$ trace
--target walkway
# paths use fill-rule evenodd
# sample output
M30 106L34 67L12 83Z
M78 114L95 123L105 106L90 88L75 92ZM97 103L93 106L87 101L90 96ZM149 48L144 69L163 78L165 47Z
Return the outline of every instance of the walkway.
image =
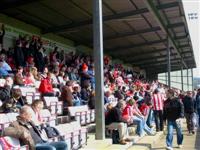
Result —
M183 130L184 136L183 148L181 150L200 150L200 131L199 129L195 135L189 135L186 129L186 128L185 126ZM160 141L155 144L156 145L152 147L153 149L151 150L166 150L166 146L165 142L166 134ZM177 148L176 137L176 135L174 135L173 146L174 146L174 150L180 150L180 149Z

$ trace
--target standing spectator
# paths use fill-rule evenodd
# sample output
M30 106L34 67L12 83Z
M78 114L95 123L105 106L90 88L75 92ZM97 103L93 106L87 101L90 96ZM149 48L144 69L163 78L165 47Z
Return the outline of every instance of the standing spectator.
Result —
M3 48L3 38L5 34L5 28L4 24L1 25L0 34L0 50L4 49Z
M177 134L177 143L179 148L181 148L182 147L183 137L181 125L181 118L185 117L184 116L184 107L182 103L179 98L175 96L175 92L171 89L169 89L167 95L167 99L164 104L164 117L163 115L164 120L167 120L167 129L168 133L167 134L166 141L167 149L169 150L173 150L172 146L173 140L173 130L175 127Z
M153 108L154 112L155 121L156 125L156 130L157 132L162 131L163 131L163 110L164 98L160 93L158 88L156 89L155 89L152 99Z
M200 126L200 89L198 89L196 97L196 107L198 115L199 119L198 117L199 122L198 122Z
M24 56L22 48L22 43L20 38L16 43L16 47L14 51L15 61L17 67L22 66L24 66L25 65Z
M42 46L40 47L39 48L36 52L35 55L35 59L36 67L37 67L39 72L42 72L44 70L45 64L44 55L43 51L43 47Z
M84 82L88 80L89 82L91 78L89 74L88 73L88 67L85 62L82 66L81 77L81 86L83 86Z
M190 133L194 134L195 133L194 129L195 127L195 123L194 125L193 119L195 111L196 106L195 101L192 96L192 92L190 91L188 91L186 96L185 96L183 100L184 108L185 115L187 124L187 128L190 135Z

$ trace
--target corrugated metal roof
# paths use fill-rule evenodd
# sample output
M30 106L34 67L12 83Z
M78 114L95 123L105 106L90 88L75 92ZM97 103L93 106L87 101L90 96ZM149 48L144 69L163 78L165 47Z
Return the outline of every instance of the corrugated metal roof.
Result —
M181 68L180 64L181 60L180 56L182 56L185 64L188 68L193 68L197 66L194 59L192 46L182 4L181 0L152 0L150 6L157 9L157 15L161 17L156 19L155 13L147 6L148 0L103 0L104 30L104 52L116 58L121 59L126 63L146 69L151 67L159 72L165 72L167 67L166 45L167 41L166 34L163 29L167 30L175 46L171 56L172 66L172 70L177 70ZM92 29L92 0L61 0L57 1L53 0L19 0L7 1L5 0L1 2L0 12L12 17L33 25L40 28L44 34L51 32L63 37L68 38L74 41L78 44L83 44L92 47L93 32ZM161 21L162 25L158 23L158 20Z

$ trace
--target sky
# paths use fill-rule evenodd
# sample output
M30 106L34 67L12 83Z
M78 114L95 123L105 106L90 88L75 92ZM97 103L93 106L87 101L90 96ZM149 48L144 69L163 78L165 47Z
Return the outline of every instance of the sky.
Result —
M188 25L189 30L191 39L194 52L195 60L196 60L197 68L192 70L194 71L194 77L200 77L200 0L181 0L183 1L184 11L185 9L185 14Z

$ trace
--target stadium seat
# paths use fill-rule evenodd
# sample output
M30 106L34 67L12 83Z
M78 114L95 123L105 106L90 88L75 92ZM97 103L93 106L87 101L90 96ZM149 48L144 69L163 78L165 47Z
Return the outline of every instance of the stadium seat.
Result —
M16 113L7 113L6 115L9 122L12 122L17 120L17 116L20 114Z
M11 137L8 136L4 137L0 137L4 139L2 140L4 141L10 145L10 147L13 147L10 149L15 150L29 150L29 149L28 145L22 146L21 147L20 142L18 139ZM2 145L1 144L0 149L1 150L1 149L4 150Z
M48 125L55 127L56 125L56 116L55 115L51 115L50 111L48 109L45 109L41 110L41 116L44 120L46 122L50 124Z
M2 130L7 127L9 126L10 122L7 115L5 113L1 113L3 114L0 114L0 130Z
M21 93L22 91L22 96L26 96L26 93L31 93L29 92L34 93L36 92L36 91L35 87L20 87Z

